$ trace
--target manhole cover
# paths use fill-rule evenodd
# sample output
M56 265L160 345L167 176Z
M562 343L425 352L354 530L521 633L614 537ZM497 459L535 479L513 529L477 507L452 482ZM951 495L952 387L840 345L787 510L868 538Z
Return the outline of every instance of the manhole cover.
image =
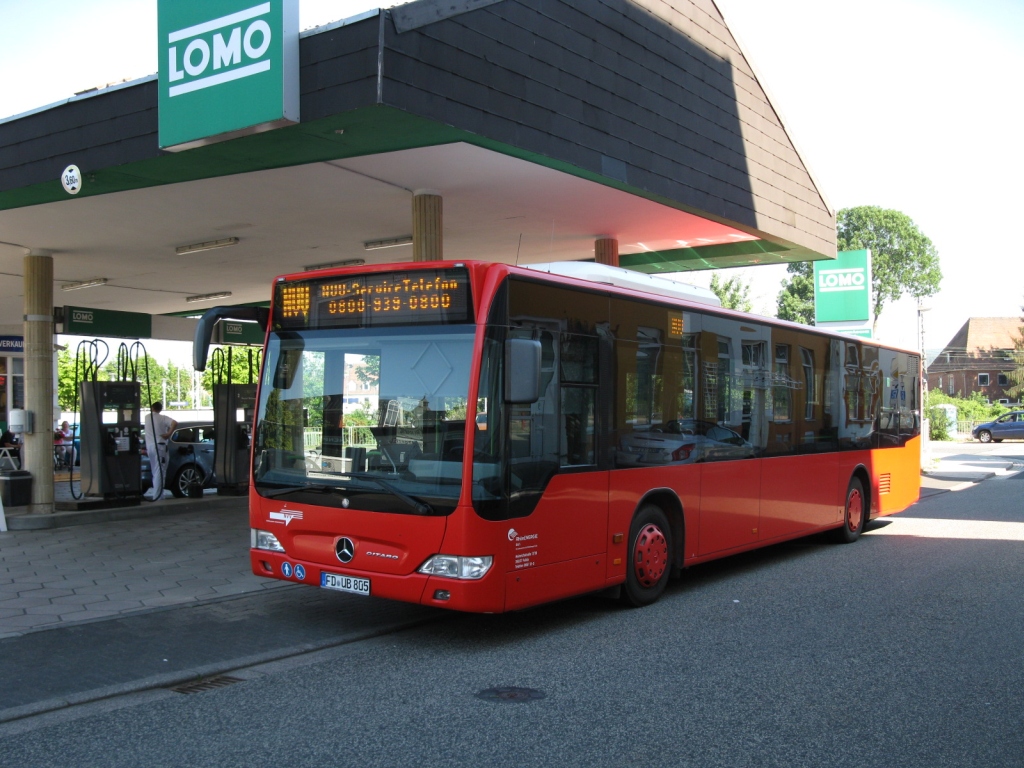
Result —
M489 701L502 702L526 702L545 698L545 693L539 690L529 688L513 687L497 687L483 690L476 694L478 698Z
M184 694L194 694L225 687L242 681L240 678L225 675L176 686L171 688L172 691Z

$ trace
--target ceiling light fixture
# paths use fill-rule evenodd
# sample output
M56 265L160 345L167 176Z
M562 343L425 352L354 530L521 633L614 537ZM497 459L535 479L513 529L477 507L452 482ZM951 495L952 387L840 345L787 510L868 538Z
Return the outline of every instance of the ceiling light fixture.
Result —
M409 245L413 244L413 237L411 235L401 237L369 241L364 242L364 250L372 250L395 247Z
M237 245L239 242L239 237L230 237L222 239L197 243L175 247L176 255L185 255Z
M328 263L304 266L304 271L311 271L334 268L353 266L360 266L366 264L365 259L359 258L351 259Z
M186 297L186 302L191 303L210 301L231 297L233 293L230 291L224 291L220 292Z
M97 278L93 279L61 285L62 291L69 291L104 285L108 283L108 278Z

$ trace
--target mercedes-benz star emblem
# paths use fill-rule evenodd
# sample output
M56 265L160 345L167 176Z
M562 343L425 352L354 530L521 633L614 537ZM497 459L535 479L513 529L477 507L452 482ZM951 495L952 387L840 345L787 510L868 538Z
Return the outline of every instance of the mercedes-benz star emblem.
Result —
M345 537L341 537L336 544L336 555L340 562L344 563L348 563L354 558L354 544L351 539Z

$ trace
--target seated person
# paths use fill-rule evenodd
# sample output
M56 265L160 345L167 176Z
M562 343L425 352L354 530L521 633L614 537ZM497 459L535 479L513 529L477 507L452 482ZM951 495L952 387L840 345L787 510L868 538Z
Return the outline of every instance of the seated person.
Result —
M10 456L17 466L20 466L20 445L15 435L6 429L0 435L0 448L7 449ZM0 464L0 469L7 468Z
M68 421L63 421L58 429L54 433L54 443L55 455L61 465L69 468L73 466L74 458L74 444L73 433Z

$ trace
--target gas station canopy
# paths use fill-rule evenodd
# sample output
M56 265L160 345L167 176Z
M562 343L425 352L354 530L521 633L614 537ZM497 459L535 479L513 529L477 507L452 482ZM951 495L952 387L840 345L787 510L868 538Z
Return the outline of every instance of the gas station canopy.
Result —
M712 0L423 0L305 31L298 38L299 121L287 126L172 152L160 148L157 76L112 86L0 122L0 326L16 327L23 317L22 255L50 252L54 267L54 303L156 314L199 313L215 301L220 304L265 302L274 275L340 262L373 263L411 260L411 196L424 189L444 199L444 258L525 263L593 259L596 238L617 239L621 266L649 273L834 258L834 215ZM81 169L81 190L65 192L60 175L71 164Z

